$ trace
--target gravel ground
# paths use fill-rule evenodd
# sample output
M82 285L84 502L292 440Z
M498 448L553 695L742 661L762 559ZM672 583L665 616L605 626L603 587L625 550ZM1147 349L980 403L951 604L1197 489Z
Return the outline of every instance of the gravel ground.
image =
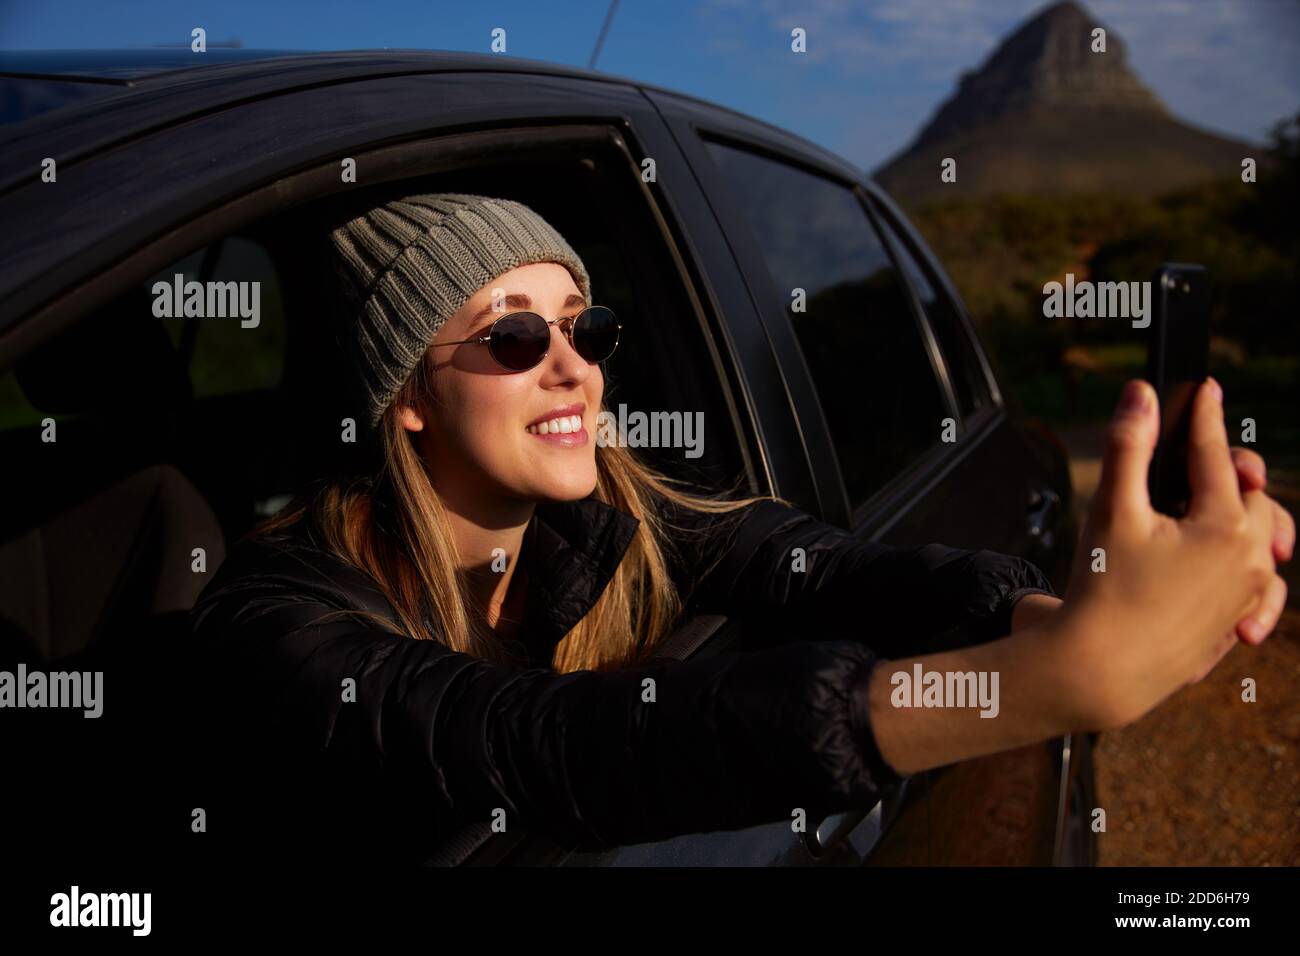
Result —
M1257 649L1238 644L1201 683L1181 691L1136 724L1102 736L1096 756L1098 802L1106 812L1107 831L1100 835L1099 863L1109 866L1183 865L1300 865L1300 572L1294 562L1281 568L1289 586L1288 608L1275 632ZM1101 429L1093 428L1059 433L1071 451L1073 480L1082 506L1092 494L1099 472ZM1300 513L1300 477L1270 470L1270 493L1294 514ZM1241 681L1249 676L1256 681L1257 703L1241 702Z

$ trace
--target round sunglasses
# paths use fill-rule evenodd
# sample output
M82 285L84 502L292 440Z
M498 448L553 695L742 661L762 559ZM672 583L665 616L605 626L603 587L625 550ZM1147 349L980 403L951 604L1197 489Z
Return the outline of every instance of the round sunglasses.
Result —
M589 362L596 363L607 359L617 348L621 326L610 308L592 305L575 316L549 320L533 312L523 311L508 313L495 320L486 335L454 342L435 343L435 347L465 344L487 344L493 359L507 371L520 372L532 369L542 362L548 353L551 340L550 325L560 324L576 352Z

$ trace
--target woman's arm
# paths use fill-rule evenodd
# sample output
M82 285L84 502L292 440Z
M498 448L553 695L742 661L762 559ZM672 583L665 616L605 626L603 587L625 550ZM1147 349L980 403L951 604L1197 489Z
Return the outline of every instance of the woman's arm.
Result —
M1196 396L1189 442L1191 504L1186 517L1175 520L1152 510L1145 479L1159 427L1154 394L1145 383L1131 383L1111 428L1100 484L1084 532L1082 552L1106 551L1107 570L1077 572L1062 607L1031 606L1028 627L998 641L945 653L888 661L874 669L869 693L872 725L881 755L902 773L910 773L1045 739L1072 730L1107 730L1137 720L1169 695L1204 676L1238 639L1257 644L1276 625L1287 591L1274 562L1291 558L1295 523L1254 483L1241 480L1227 445L1219 389L1203 386ZM986 717L976 708L910 706L915 698L893 693L919 670L923 674L980 674L998 691L996 713Z
M711 534L694 533L687 538L687 575L691 608L745 617L755 624L750 646L833 636L862 641L880 654L891 657L936 651L991 640L1011 632L1013 611L1027 596L1054 595L1051 583L1035 565L1020 558L988 550L970 551L932 544L917 548L902 548L865 540L780 502L761 501L734 517L702 522Z
M750 646L829 637L860 640L884 656L897 657L950 650L988 641L1046 621L1062 606L1051 583L1035 565L1021 558L989 550L961 550L935 544L909 549L864 540L780 502L762 501L724 519L672 510L673 521L690 529L684 541L686 560L682 576L694 609L747 617L751 622ZM1230 449L1230 458L1242 495L1265 489L1264 460L1246 449ZM1274 559L1289 560L1294 539L1294 521L1274 502L1275 519ZM1249 628L1243 620L1242 639L1248 641Z
M1096 729L1101 719L1093 712L1090 695L1069 677L1072 663L1063 652L1068 644L1046 624L1017 630L1009 636L983 644L937 654L882 662L875 668L869 686L870 720L880 754L900 773L909 774L1054 738L1075 731ZM996 675L994 708L944 706L931 708L899 705L901 677L913 682L918 665L922 673Z

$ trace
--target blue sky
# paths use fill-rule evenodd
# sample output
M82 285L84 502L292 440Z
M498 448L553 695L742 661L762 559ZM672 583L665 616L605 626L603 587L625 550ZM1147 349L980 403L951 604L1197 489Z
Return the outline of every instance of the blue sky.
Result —
M905 145L954 88L962 70L976 68L1010 30L1046 4L1041 0L697 0L621 0L596 68L701 96L792 130L870 170ZM380 47L487 51L494 27L507 29L507 55L586 67L609 5L607 0L560 2L408 2L233 0L190 2L186 0L0 0L0 49L111 48L187 41L192 26L204 26L210 42L237 39L246 48L349 49ZM1091 0L1084 6L1126 41L1136 72L1178 116L1198 126L1260 142L1273 122L1300 109L1300 4L1293 0ZM798 25L808 32L808 54L790 53L790 30Z

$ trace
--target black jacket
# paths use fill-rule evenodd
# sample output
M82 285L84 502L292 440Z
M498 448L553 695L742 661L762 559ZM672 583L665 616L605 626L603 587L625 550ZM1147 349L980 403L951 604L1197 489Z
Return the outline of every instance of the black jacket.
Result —
M673 511L673 520L699 530L684 537L672 570L691 611L724 613L750 622L745 651L683 662L660 660L621 670L559 674L547 667L551 651L600 596L633 538L638 519L592 498L537 507L521 556L530 572L523 634L524 667L503 667L432 642L399 637L345 612L356 608L396 618L372 579L317 547L305 522L280 535L238 543L197 603L192 615L198 671L209 679L194 699L210 734L199 751L203 778L196 799L208 815L209 845L247 856L248 849L340 859L357 855L415 862L463 823L503 819L507 829L545 834L561 842L591 846L645 842L690 832L741 828L785 818L801 806L811 818L871 803L900 778L876 750L866 702L867 677L877 660L994 638L1008 631L1011 607L1024 593L1052 591L1042 572L1017 557L928 546L910 551L864 541L780 503L763 501L728 520ZM343 701L344 678L356 679L356 701ZM646 677L655 679L654 703L642 702ZM804 549L807 570L795 570L794 548Z

